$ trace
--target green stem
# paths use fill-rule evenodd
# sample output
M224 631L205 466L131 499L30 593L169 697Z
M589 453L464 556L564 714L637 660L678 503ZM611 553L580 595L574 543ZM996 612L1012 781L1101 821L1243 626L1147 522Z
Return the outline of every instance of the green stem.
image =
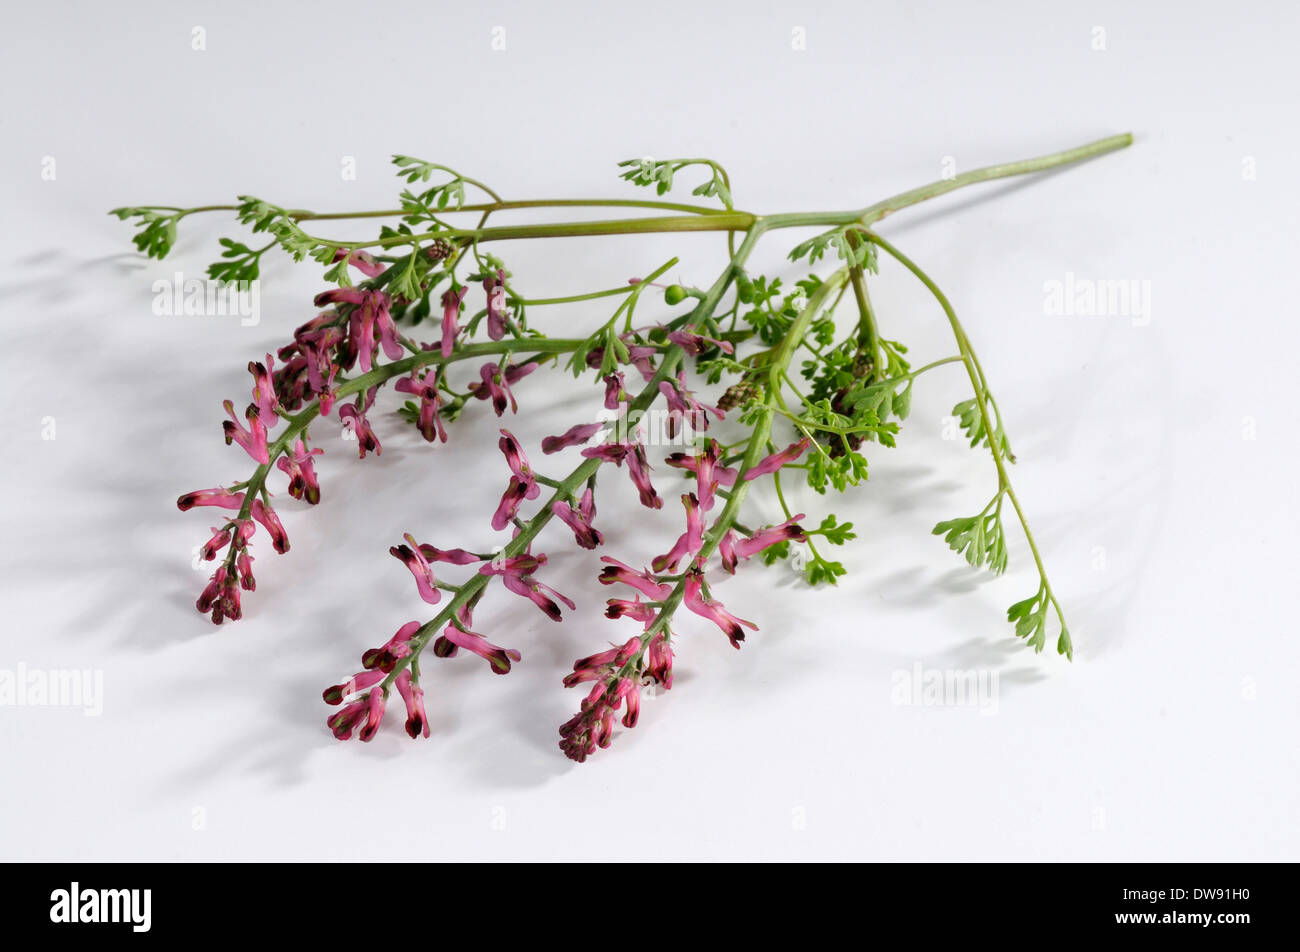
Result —
M751 213L671 203L634 200L587 199L504 202L462 206L458 211L482 211L486 213L513 208L578 206L633 207L688 212L684 215L614 220L455 229L418 235L416 241L439 238L471 242L542 238L709 231L754 233L756 225L763 230L815 226L870 225L897 211L972 184L1045 170L1090 158L1131 145L1132 135L1126 133L1046 156L982 168L895 195L866 208L852 211L821 211L760 216ZM409 236L363 242L334 241L308 236L311 240L327 247L369 248L411 243ZM325 220L329 218L388 217L391 211L322 214L296 209L287 214L297 220ZM210 205L184 209L168 206L149 206L156 210L176 211L176 219L202 211L235 210L237 206ZM461 177L467 184L479 184Z
M639 200L583 198L579 199L546 199L469 203L441 210L440 214L481 212L490 214L496 212L525 209L602 207L609 208L629 208L679 212L704 218L744 215L733 211L685 203ZM409 214L406 209L384 209L349 212L332 212L322 213L304 209L285 209L285 214L295 221L356 220L399 217ZM241 206L215 204L187 208L155 205L138 207L148 210L174 212L177 220L196 214L215 212L238 211ZM444 237L451 235L467 235L476 230L442 233ZM341 242L348 247L359 247L359 244Z
M1134 141L1131 132L1112 136L1081 146L1040 157L984 167L898 194L865 208L859 214L857 221L868 226L900 210L967 186L1003 178L1042 171L1100 156L1129 146Z
M512 297L512 300L527 306L542 306L578 302L628 294L633 292L658 278L680 261L674 257L645 277L619 287L569 296L531 299Z
M1004 419L989 386L981 364L964 327L953 312L948 308L950 324L960 351L970 361L979 380L980 387L975 396L981 402L981 413L986 416L982 405L986 402L992 408L997 428L987 430L990 442L1000 439L1008 462L1015 463L1016 459L1005 432ZM883 249L915 274L920 275L920 270L893 245L873 232L864 232L868 239ZM933 294L937 291L937 286L926 277L923 281ZM989 426L987 419L985 425Z
M510 225L473 229L455 229L418 235L417 239L467 240L481 242L566 237L578 237L664 233L724 231L746 231L755 224L755 216L744 211L710 215L669 216L529 225ZM382 247L412 242L409 235L346 245L351 248Z
M867 290L862 266L855 263L850 269L850 279L859 313L859 321L857 331L858 347L860 352L865 351L869 357L871 366L871 375L875 376L881 372L879 357L879 334L875 316ZM862 239L852 230L846 233L846 240L851 249L856 249Z
M989 398L983 379L964 331L950 302L933 280L913 262L890 244L874 234L868 234L869 239L886 251L915 276L933 295L945 313L957 339L974 393L998 476L998 491L1011 501L1029 546L1039 574L1042 590L1054 607L1062 630L1057 649L1072 660L1072 648L1062 608L1051 587L1040 552L1022 507L1011 483L998 436L1000 429L995 430L989 415Z

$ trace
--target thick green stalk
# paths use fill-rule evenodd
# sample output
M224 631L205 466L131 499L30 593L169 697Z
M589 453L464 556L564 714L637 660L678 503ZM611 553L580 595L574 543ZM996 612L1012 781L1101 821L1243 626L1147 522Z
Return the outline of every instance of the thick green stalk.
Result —
M463 206L457 210L489 213L508 209L577 206L636 207L688 212L684 215L614 220L455 229L418 236L420 240L439 238L477 242L523 239L704 231L750 231L756 224L768 229L803 227L831 227L855 224L870 225L898 211L961 188L988 181L1042 171L1099 156L1132 144L1132 134L1125 133L1045 156L985 167L904 192L862 209L843 211L820 211L763 215L675 203L608 199L571 199L489 203ZM389 217L393 210L350 213L318 213L295 209L288 214L298 220L324 220L334 218ZM409 237L356 242L326 240L311 236L313 240L331 247L365 248L398 245L411 242ZM202 211L233 210L234 206L213 205L186 209L157 206L151 208L177 211L180 217Z
M904 192L867 207L859 213L858 222L868 226L900 210L969 185L1046 170L1100 156L1129 146L1134 141L1131 132L1112 136L1081 146L1040 157L984 167Z
M683 203L633 199L579 198L575 199L546 199L471 203L444 210L440 214L451 214L459 212L493 212L534 208L589 207L615 207L638 208L706 215L726 214L727 210L713 207ZM319 213L306 209L287 209L286 214L296 221L358 220L365 219L401 217L408 214L408 210L399 208L360 211ZM239 205L218 204L188 208L173 206L142 206L153 210L178 212L182 218L193 214L223 211L238 211Z

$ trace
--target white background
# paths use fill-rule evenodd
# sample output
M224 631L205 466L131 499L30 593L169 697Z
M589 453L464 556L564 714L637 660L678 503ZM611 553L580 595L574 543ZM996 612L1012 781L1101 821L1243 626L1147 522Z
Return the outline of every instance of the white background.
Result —
M30 3L7 10L0 45L0 312L3 316L3 545L0 668L100 669L105 679L103 716L57 707L0 707L0 857L8 859L1297 859L1297 639L1289 609L1296 578L1297 88L1295 6L1278 3L870 3L440 4ZM1019 537L1004 579L973 574L928 531L935 521L979 510L995 485L988 457L942 437L942 419L967 392L955 367L922 378L899 450L872 452L872 480L846 499L801 498L800 508L854 520L861 536L841 555L851 573L835 591L809 591L786 567L753 567L718 588L729 607L762 626L738 653L702 619L683 618L675 689L582 767L560 756L555 730L579 701L558 682L573 660L630 631L602 618L596 553L574 552L559 528L542 536L554 559L544 578L581 602L562 626L503 593L484 604L480 628L525 657L504 679L471 656L427 666L432 740L409 742L395 710L373 744L335 742L318 692L355 669L358 654L425 610L388 548L405 530L441 545L491 546L487 519L505 480L494 420L478 405L447 446L429 447L388 412L376 415L384 455L358 462L337 435L319 428L324 499L316 512L281 495L292 552L276 557L259 534L257 580L242 623L215 629L192 608L205 576L189 564L212 519L175 510L178 493L246 477L250 461L220 439L221 399L247 400L246 362L277 346L308 316L320 270L275 259L264 271L261 324L152 314L153 280L200 275L231 220L191 218L171 259L144 261L107 208L131 203L204 204L247 193L318 210L392 207L397 188L386 157L400 151L462 167L512 197L634 194L614 172L624 157L709 155L729 166L738 206L760 212L856 207L939 177L946 156L962 170L1075 145L1131 129L1134 148L1055 175L956 194L880 226L947 289L982 356L1022 460L1013 474L1072 622L1076 662L1025 651L1001 616L1037 582ZM539 297L611 286L680 254L679 278L705 286L722 260L718 237L658 237L503 246L520 289ZM874 292L886 334L909 342L919 363L952 353L940 311L898 267L883 267ZM1152 318L1045 316L1044 284L1065 277L1151 282ZM997 711L894 704L891 678L923 669L998 672ZM679 513L642 511L617 472L601 511L610 553L641 563L676 536ZM519 388L527 412L507 422L530 445L588 415L595 390L538 375ZM802 232L766 238L754 267L793 276L781 258ZM593 327L604 309L552 312L550 329ZM751 519L776 521L772 499L758 495ZM372 235L364 221L328 233Z

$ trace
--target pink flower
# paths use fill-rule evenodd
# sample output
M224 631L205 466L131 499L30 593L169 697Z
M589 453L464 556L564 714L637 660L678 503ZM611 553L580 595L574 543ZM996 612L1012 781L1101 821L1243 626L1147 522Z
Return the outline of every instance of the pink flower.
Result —
M365 409L358 405L349 404L340 408L339 417L354 435L359 447L359 457L364 459L368 451L378 456L382 454L382 447L365 414L365 410L369 408L369 400Z
M633 636L619 648L613 648L589 655L585 658L578 658L573 664L573 674L564 675L564 688L571 688L583 681L593 681L598 678L607 678L611 671L624 666L641 650L641 639Z
M314 350L309 346L304 350L308 355L308 381L313 393L317 395L323 416L329 416L337 397L337 390L335 380L340 369L339 365L326 357L317 357Z
M369 698L363 698L350 703L341 710L327 718L326 722L336 738L340 740L350 739L355 728L366 719L369 708Z
M628 565L608 556L602 556L601 561L607 563L607 567L601 571L598 577L599 583L608 585L619 582L630 586L654 601L662 601L672 592L672 586L658 581L648 570L637 571Z
M644 647L639 637L633 637L622 648L600 653L575 662L573 673L565 678L565 685L571 687L586 681L597 681L581 704L580 712L560 727L560 747L570 759L581 763L598 748L607 748L611 741L616 713L626 702L626 712L623 719L624 726L631 728L636 724L639 714L639 686L635 677L628 677L624 672L629 666L638 671Z
M420 544L419 549L425 559L431 562L443 562L458 565L465 565L485 560L482 557L461 548L446 550L441 550L427 544Z
M542 610L548 617L557 622L562 621L562 615L558 602L564 603L571 611L577 608L573 601L557 591L537 581L530 575L522 576L507 574L502 577L503 584L508 590L528 598Z
M481 635L473 632L463 631L453 624L448 626L438 641L444 643L437 652L442 657L452 657L455 653L455 648L463 648L487 660L495 674L507 674L510 670L512 661L517 663L522 660L520 652L514 649L504 649L490 643Z
M420 399L419 421L418 426L426 441L434 443L435 437L445 443L448 438L439 411L442 401L437 379L438 372L430 367L421 377L414 373L409 377L402 377L395 385L395 391L411 394Z
M349 304L354 306L349 314L349 340L356 349L360 370L367 373L372 367L372 361L375 348L375 330L379 331L385 354L391 360L399 360L403 353L389 309L390 303L389 295L381 291L361 288L336 288L317 295L314 301L318 307L328 304Z
M218 553L234 540L237 549L244 548L255 532L255 527L251 520L234 519L222 527L209 527L214 534L201 550L201 555L204 560L211 561L216 558Z
M783 449L764 458L746 470L743 475L743 480L750 480L776 472L784 465L797 459L811 444L811 440L805 437Z
M603 698L606 685L600 684L595 687L583 703L582 710L560 728L561 739L560 746L566 757L579 763L583 762L599 748L608 748L612 738L615 710Z
M368 372L372 364L374 352L374 333L378 328L383 338L383 348L391 361L402 357L402 349L396 341L396 330L389 312L389 295L366 287L334 287L316 295L316 307L323 307L327 304L350 304L352 310L347 312L348 344L354 350L362 372Z
M613 619L627 617L647 624L653 621L657 615L657 610L650 604L643 602L639 599L624 599L612 598L607 600L606 617Z
M211 613L213 623L219 625L225 619L237 620L242 617L240 601L240 589L237 572L229 571L226 565L218 567L211 577L207 585L196 601L196 607L201 614Z
M672 453L665 461L668 465L695 473L697 477L697 495L702 512L712 510L717 489L721 486L730 487L734 484L738 476L738 470L720 465L720 448L716 440L711 439L706 442L704 451L700 454L692 456L682 452Z
M626 396L624 389L624 376L620 371L603 377L606 386L604 402L605 409L617 410Z
M232 534L229 528L210 527L214 534L201 550L201 557L208 562L214 560L219 551L223 550L230 542Z
M495 531L501 531L515 519L519 507L528 496L530 486L512 475L492 518L491 525ZM534 496L538 495L535 483L531 488Z
M591 523L595 515L594 492L589 486L582 496L577 509L567 502L556 501L552 505L552 513L567 525L574 533L578 545L584 548L593 549L604 543L603 535Z
M499 531L505 528L515 517L519 507L525 499L536 499L541 492L529 462L518 442L509 431L502 429L499 446L505 456L512 473L506 490L502 497L491 523L494 530Z
M683 559L693 556L703 546L703 525L701 508L694 494L684 494L681 498L687 514L687 528L669 552L655 558L652 562L652 567L656 572L675 571L679 562Z
M501 437L498 444L513 475L531 488L527 498L531 499L536 497L539 492L533 471L526 455L516 438L507 429L500 429Z
M649 508L656 509L662 508L663 503L650 481L649 475L651 468L646 457L644 447L639 443L632 447L626 458L629 474L638 491L641 504Z
M333 312L326 312L296 330L294 343L279 351L281 359L291 361L280 373L279 390L283 393L291 388L296 395L295 401L301 402L302 382L289 383L290 376L299 377L305 373L307 389L320 398L322 415L328 416L336 398L334 382L341 367L332 355L341 341L341 332L336 325L338 318Z
M256 583L252 571L253 557L245 550L240 551L236 559L236 567L238 574L240 587L246 591L255 591Z
M243 505L245 494L241 492L233 492L221 487L196 491L185 494L178 498L177 503L179 511L187 511L192 508L197 507L213 506L231 510L239 510Z
M573 667L573 672L565 676L563 683L565 687L572 687L578 684L607 676L609 666L613 664L623 649L616 647L609 649L575 661ZM635 638L631 640L639 643L639 639Z
M377 688L372 690L368 696L368 703L365 723L361 728L358 734L359 739L364 742L369 742L375 735L382 721L385 712L386 702L386 696L383 690Z
M252 558L247 551L247 543L256 530L251 520L235 518L222 527L212 527L213 535L201 549L201 556L208 561L215 559L219 552L229 546L224 562L212 575L196 602L196 607L201 614L211 613L213 624L221 624L225 619L238 620L242 615L239 590L254 591L255 583L252 573ZM241 493L232 493L224 489L213 489L187 494L178 500L178 507L183 511L196 506L214 506L230 509L240 509L246 497ZM267 518L268 509L259 500L250 507L255 519L274 526L279 531L271 533L278 552L288 549L288 541L273 514Z
M504 370L496 363L485 364L480 369L481 382L472 383L468 389L479 400L491 399L496 416L502 416L508 404L513 412L517 412L517 405L511 389L512 384L537 369L538 364L534 362L522 365L508 364Z
M375 687L366 696L350 703L341 710L327 719L327 723L337 739L346 740L351 737L354 729L360 727L358 738L364 742L370 741L375 735L382 721L385 712L386 698L383 690Z
M467 287L458 287L454 285L443 294L441 303L443 308L441 351L444 358L451 356L459 330L458 318L463 300L468 291Z
M283 554L289 550L289 541L284 529L273 509L268 505L259 500L255 500L250 508L250 513L253 518L264 527L272 539L273 547L277 553Z
M804 531L797 521L805 517L801 512L785 522L756 531L749 537L735 542L732 548L737 559L745 560L774 545L789 541L806 542Z
M646 671L652 678L667 690L672 687L673 663L673 653L668 635L662 631L656 633L651 639L648 650L648 663Z
M530 574L547 563L547 556L543 553L536 554L526 553L518 555L490 561L480 567L479 574L490 576L496 575L503 576L513 575L521 576Z
M625 441L605 444L582 449L581 456L591 459L601 459L621 467L625 460L628 465L628 472L638 491L641 503L649 508L657 509L662 507L662 500L658 495L650 481L649 474L651 470L643 445L638 442Z
M442 595L437 588L437 580L430 565L421 551L419 545L408 532L404 537L408 544L390 547L390 553L404 563L415 579L420 596L427 604L438 604Z
M650 360L657 355L658 351L655 347L642 345L628 344L629 363L637 368L648 383L655 375L655 368Z
M370 278L376 278L383 274L385 267L364 250L357 250L349 253L348 249L338 248L332 261L337 262L346 257L349 265L356 268Z
M409 669L405 669L395 677L395 685L406 706L407 716L405 728L409 736L413 739L421 735L427 738L431 735L424 703L424 691L420 684L413 678Z
M626 443L608 443L583 449L580 454L585 458L594 459L598 458L607 462L611 462L620 467L632 449L632 444ZM594 425L599 428L600 424Z
M347 681L337 684L325 689L322 695L325 703L336 706L342 703L345 698L370 688L384 680L385 672L377 669L360 671Z
M686 388L684 373L679 371L676 381L661 381L658 388L669 408L667 432L669 436L676 435L678 425L686 424L694 432L701 432L707 429L709 424L708 413L720 420L725 418L725 413L718 408L701 402Z
M378 669L386 673L392 671L399 660L411 654L410 641L423 626L417 621L412 621L402 625L389 640L379 647L367 650L362 656L363 667L370 669Z
M604 427L603 423L598 422L594 423L575 425L560 436L551 436L543 439L541 446L544 453L549 454L557 452L570 446L585 444L593 436Z
M736 539L736 533L729 528L719 541L717 549L722 567L730 574L735 574L739 559L734 550Z
M260 419L257 405L249 405L245 415L250 428L246 430L239 424L232 402L228 400L222 404L232 419L223 423L226 445L236 442L259 464L265 465L269 463L267 440L267 429Z
M260 418L274 426L278 419L277 411L279 405L274 384L273 375L267 368L274 368L274 358L267 353L265 366L259 362L251 361L247 367L254 378L254 384L252 392L254 406L258 408Z
M238 620L242 615L239 591L254 591L255 583L252 573L252 558L247 551L247 543L255 530L251 521L234 519L223 528L213 530L215 534L204 547L203 554L206 559L214 559L218 551L229 545L230 549L222 565L211 576L207 585L196 601L196 609L203 614L211 613L213 624L221 624L225 619Z
M503 269L498 269L495 276L486 278L483 282L483 286L487 294L487 327L488 335L491 340L499 340L505 335L507 327L505 312L506 302L505 273Z
M614 693L616 698L620 698L625 702L626 708L622 723L625 728L634 728L639 719L640 701L640 686L634 679L624 678L619 683Z
M720 350L729 354L735 352L731 343L702 335L695 332L693 327L668 332L667 338L687 353L693 355L698 355L708 345L716 346Z
M303 500L313 505L320 502L320 490L311 456L322 454L322 450L318 448L308 451L305 442L300 438L296 440L292 454L286 453L277 460L277 466L290 477L288 492L291 497Z
M563 602L571 611L577 607L573 601L555 590L537 581L531 574L547 562L546 554L523 554L490 561L479 567L480 574L489 576L496 575L501 577L503 585L510 591L530 599L554 621L562 621L562 616L558 602Z
M703 576L698 568L692 567L687 573L684 582L684 603L689 610L715 623L729 638L733 647L738 649L744 638L743 626L757 631L757 626L752 623L736 617L727 612L721 603L703 595Z

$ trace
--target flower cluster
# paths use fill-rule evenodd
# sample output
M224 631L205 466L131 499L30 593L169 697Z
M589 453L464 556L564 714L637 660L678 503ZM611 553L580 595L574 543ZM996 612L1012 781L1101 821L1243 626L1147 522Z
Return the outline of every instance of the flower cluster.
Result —
M798 456L809 446L806 440L772 454L741 472L721 464L720 446L709 439L697 454L674 453L667 462L696 474L696 491L681 495L686 517L686 529L668 552L653 559L651 569L637 569L612 557L601 557L606 566L597 577L603 585L622 584L634 590L635 598L609 598L605 615L611 619L628 618L640 623L644 632L615 648L578 660L564 682L568 688L584 682L595 682L575 715L560 728L560 747L569 758L581 763L596 750L610 745L618 710L625 706L622 724L630 728L637 723L641 688L652 682L670 690L672 682L672 613L678 604L716 624L736 648L740 648L745 628L756 629L754 623L735 617L710 594L705 577L709 556L707 539L715 538L722 569L733 574L738 563L780 543L806 541L798 516L740 537L726 513L706 532L704 514L713 508L719 488L775 471ZM682 563L686 566L680 574L674 574Z
M710 622L738 649L756 624L731 612L714 594L716 584L753 557L774 564L801 543L799 564L808 583L834 582L846 569L817 549L853 539L852 526L830 513L807 530L788 503L783 479L820 494L859 485L867 476L866 447L893 447L918 377L941 366L962 363L971 387L954 412L972 446L988 449L997 474L996 493L979 515L939 523L934 530L971 563L1002 571L1007 565L1003 512L1015 512L1032 550L1038 552L1006 470L1015 459L978 358L949 301L926 274L874 228L885 215L973 182L1042 170L1127 146L1131 136L1116 136L1054 155L972 171L853 210L760 215L735 208L726 171L710 159L624 162L623 179L665 195L688 168L710 175L687 202L550 199L505 202L494 190L441 164L395 155L401 208L348 214L291 209L244 195L235 206L117 208L118 218L137 220L136 246L153 257L167 255L180 221L203 210L233 209L240 223L274 240L258 251L230 238L208 274L215 281L256 280L261 256L273 248L324 266L330 287L313 297L315 312L278 351L248 365L253 382L250 402L224 401L223 440L242 449L256 468L246 480L183 494L177 507L221 512L198 556L216 566L195 605L216 624L242 617L241 594L255 590L251 544L261 530L280 554L290 543L273 505L267 477L283 473L290 498L315 506L322 498L309 424L333 416L361 458L382 454L377 397L386 385L408 398L396 412L430 444L448 442L448 426L464 416L518 414L517 386L545 365L563 366L599 389L601 410L540 443L546 457L572 447L578 463L567 475L539 472L511 429L499 428L504 486L484 522L510 537L489 552L438 548L407 533L389 552L404 565L432 619L406 622L385 642L362 653L362 669L324 691L329 728L339 739L376 737L393 691L402 698L411 738L431 735L419 662L427 647L436 659L470 653L505 675L523 656L474 630L476 608L494 582L559 623L576 603L539 579L549 562L538 536L552 524L582 550L602 549L611 524L597 517L598 476L607 463L627 473L645 510L664 510L666 498L681 498L683 524L671 545L641 568L604 555L597 584L623 587L605 603L605 616L635 622L636 634L576 662L564 685L589 685L578 711L560 729L563 753L581 762L638 722L646 687L671 688L681 610ZM489 251L504 240L687 231L726 235L728 261L706 287L657 283L679 259L616 287L557 297L519 295L504 264ZM884 255L922 283L948 319L956 352L913 369L903 343L882 336L866 290ZM1007 610L1017 636L1038 651L1046 644L1049 611L1060 621L1057 652L1072 655L1063 611L1037 558L1037 593ZM547 336L529 318L534 308L611 299L620 302L604 322L580 336ZM757 242L789 228L824 228L788 252L812 272L792 280L748 271ZM520 210L590 205L641 207L644 217L500 226L497 218ZM374 236L332 240L311 235L306 220L390 217ZM785 521L764 526L742 511L754 480L770 477ZM663 463L680 476L686 491L660 494L651 458L669 444ZM652 289L661 289L665 311L646 323L635 316ZM465 383L450 381L452 364L473 358ZM729 377L715 402L704 394ZM819 259L840 263L816 274ZM853 326L836 325L849 307Z
M500 647L472 629L474 608L484 592L483 584L449 585L439 582L434 571L435 564L479 565L476 575L484 582L498 577L507 590L529 599L554 621L562 620L561 602L571 610L576 606L570 599L537 580L533 574L547 562L546 554L527 552L507 557L477 554L464 549L444 549L418 542L408 533L403 544L391 547L390 552L412 572L419 596L429 605L441 601L443 585L462 597L440 634L431 642L434 656L449 659L463 649L486 660L493 674L507 674L522 657L518 650ZM413 737L430 734L414 659L423 647L425 626L416 620L403 625L387 642L362 654L363 670L349 680L326 689L323 696L327 704L343 706L326 721L337 738L348 740L359 725L358 737L365 742L372 739L384 715L389 683L398 690L407 707L406 731Z
M247 366L253 378L252 397L241 418L231 401L225 401L223 431L227 445L238 444L260 468L248 482L187 493L178 499L178 508L214 507L236 511L235 517L213 530L213 537L201 550L202 559L211 561L230 546L196 604L217 623L241 618L240 591L254 591L249 544L258 523L267 530L277 553L289 550L288 538L271 504L265 472L272 464L288 477L287 493L293 498L315 506L322 497L313 459L324 451L308 447L305 426L293 424L292 413L313 402L320 415L329 416L340 397L339 385L354 367L364 375L376 368L380 350L391 363L408 353L430 353L399 333L392 312L394 297L377 287L386 267L364 252L340 249L334 259L359 270L370 280L360 286L335 288L315 296L315 306L326 309L295 331L293 342ZM443 415L449 391L442 366L419 366L397 380L393 389L419 399L415 423L425 440L447 442ZM517 406L511 386L537 368L536 362L518 364L486 362L468 392L479 399L491 401L498 416ZM338 418L348 436L356 441L359 457L382 454L382 446L369 417L381 384L357 391L356 400L338 408ZM452 357L461 332L458 316L468 288L461 287L445 296L442 347L434 356ZM504 316L505 272L501 269L485 286L488 296L489 336L499 340L508 325ZM283 420L290 420L292 437L273 442L270 433Z

